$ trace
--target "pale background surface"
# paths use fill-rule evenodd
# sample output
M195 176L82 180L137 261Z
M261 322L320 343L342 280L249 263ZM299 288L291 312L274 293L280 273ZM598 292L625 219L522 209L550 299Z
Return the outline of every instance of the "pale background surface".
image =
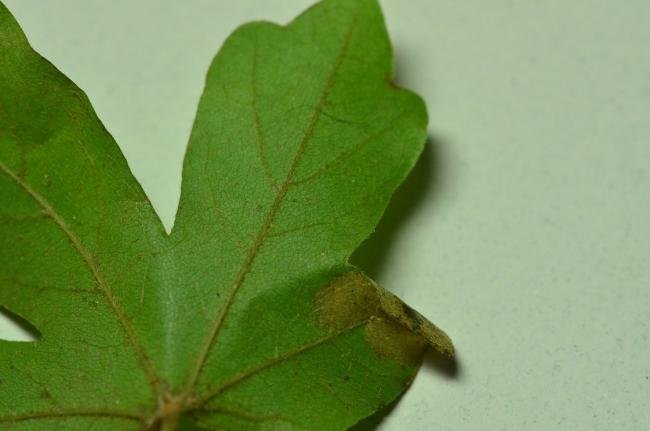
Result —
M386 0L382 1L397 54L398 82L422 94L430 110L432 143L406 187L402 189L375 237L357 259L368 271L449 332L459 349L460 365L455 378L425 366L410 390L381 426L381 430L650 430L650 37L650 1L544 0L512 1ZM179 191L181 162L207 66L223 40L238 25L253 18L287 22L311 1L171 1L5 0L35 47L87 92L99 115L120 144L132 168L169 228L173 219ZM20 337L2 320L0 337Z

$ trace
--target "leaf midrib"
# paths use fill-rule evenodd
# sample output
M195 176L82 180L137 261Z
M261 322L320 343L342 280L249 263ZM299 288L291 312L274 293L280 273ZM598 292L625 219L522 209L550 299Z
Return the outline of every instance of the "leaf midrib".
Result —
M334 85L335 77L346 55L356 22L356 14L354 15L344 37L339 52L333 65L328 74L326 82L313 114L297 150L284 180L277 189L276 196L251 246L246 254L245 258L227 294L224 304L220 309L212 325L209 334L197 359L195 366L191 372L183 391L185 397L190 397L203 370L210 352L214 345L236 295L243 283L268 235L270 229L279 209L292 185L293 178L300 161L312 137L330 93Z
M97 283L99 289L104 296L111 310L115 314L116 318L137 358L138 362L154 392L158 394L160 387L160 380L144 348L136 335L130 320L124 312L117 298L109 285L106 281L94 257L83 244L74 232L47 199L36 191L18 175L8 168L4 163L0 162L0 170L13 181L40 206L44 214L51 218L55 224L66 236L76 251L89 269Z

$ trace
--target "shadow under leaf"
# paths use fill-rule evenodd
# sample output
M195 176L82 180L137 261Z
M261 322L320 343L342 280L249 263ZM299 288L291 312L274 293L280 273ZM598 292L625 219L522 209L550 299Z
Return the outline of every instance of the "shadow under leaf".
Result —
M21 316L2 306L0 306L0 316L8 320L13 326L17 327L19 331L25 336L18 340L5 340L8 341L12 341L33 342L38 340L41 338L41 334L39 330L30 322L26 319Z
M426 200L437 194L442 184L441 175L443 168L441 163L444 146L443 141L430 136L427 141L422 154L412 171L404 182L396 191L375 231L357 250L351 258L351 262L375 280L380 279L386 267L391 245L397 238L402 227L418 210ZM458 357L450 358L428 348L423 359L423 366L434 370L449 379L459 379L461 375L461 368ZM352 431L369 431L376 430L381 423L395 408L400 403L401 396L393 402L349 429Z
M425 201L435 194L440 184L440 154L442 143L435 138L429 137L421 155L410 174L395 192L383 216L373 234L363 242L351 257L351 262L364 271L367 275L376 280L380 278L384 270L386 261L390 251L390 246L397 236L400 229Z

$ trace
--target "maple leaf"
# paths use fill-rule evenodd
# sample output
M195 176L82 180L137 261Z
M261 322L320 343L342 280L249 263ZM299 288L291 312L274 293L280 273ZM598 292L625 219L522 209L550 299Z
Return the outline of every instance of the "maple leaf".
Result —
M0 304L36 326L43 336L34 343L0 341L0 430L157 430L188 429L197 424L208 429L345 429L393 400L411 381L427 344L450 356L454 349L445 334L348 263L349 256L372 231L394 191L412 167L425 143L427 119L424 104L414 93L393 86L391 48L379 7L375 0L325 0L310 9L286 26L257 22L240 27L226 41L209 70L184 164L181 200L174 228L168 235L109 133L104 129L83 92L32 49L8 10L0 4Z

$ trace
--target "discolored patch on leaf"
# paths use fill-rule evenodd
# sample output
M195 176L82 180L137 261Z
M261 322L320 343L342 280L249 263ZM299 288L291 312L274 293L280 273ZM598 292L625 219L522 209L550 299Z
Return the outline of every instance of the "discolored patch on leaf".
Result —
M402 302L399 298L378 285L358 271L351 271L339 277L316 293L314 301L314 316L318 324L331 332L337 332L359 325L365 325L366 340L378 355L390 358L401 364L413 365L419 361L427 344L437 351L448 356L454 356L454 347L448 336L419 313Z
M393 320L380 317L371 316L365 328L365 335L366 339L373 349L380 357L392 359L403 365L415 366L420 362L427 345L426 339L410 331Z
M328 285L315 294L314 311L315 318L319 325L333 332L341 331L356 324L364 323L372 316L381 316L381 308L379 298L373 285L368 279L358 272L354 271L345 274L334 280Z
M425 339L428 344L437 351L449 357L453 357L455 353L455 349L451 340L446 333L436 326L415 310L406 304L397 297L382 287L376 285L376 289L382 309L390 318L409 330Z

